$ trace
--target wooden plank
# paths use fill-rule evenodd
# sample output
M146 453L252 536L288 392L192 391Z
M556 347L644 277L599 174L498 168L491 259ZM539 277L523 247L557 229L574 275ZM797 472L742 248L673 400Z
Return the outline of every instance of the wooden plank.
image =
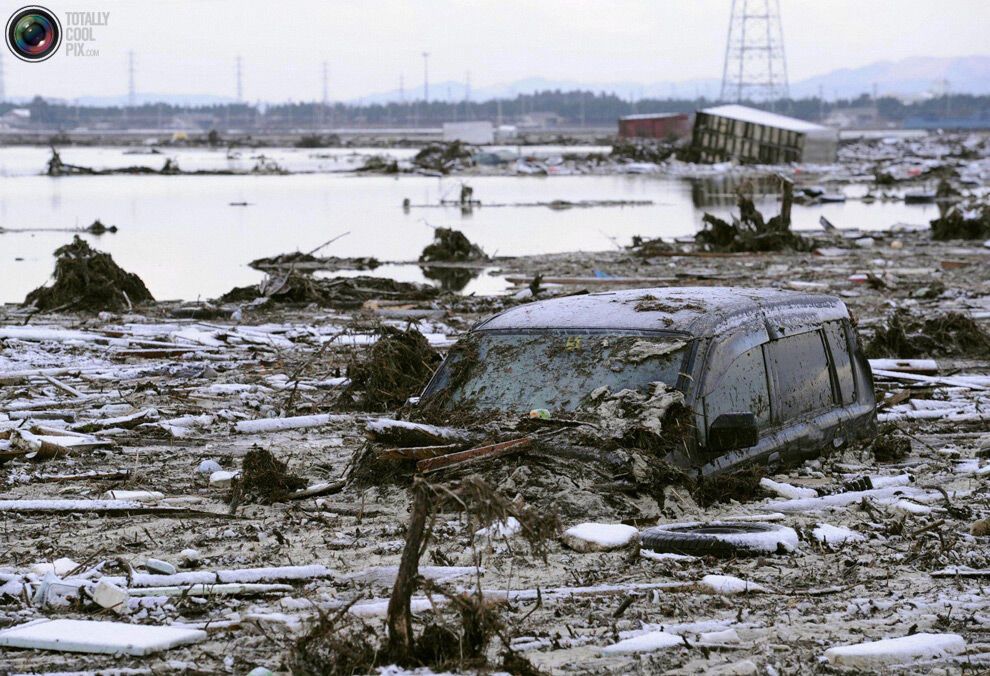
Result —
M532 441L530 437L523 437L490 445L482 446L433 458L424 459L419 461L416 467L417 471L425 473L464 465L479 460L500 457L522 451L530 445Z
M451 444L417 447L392 448L381 451L378 455L378 459L393 460L421 460L446 455L454 452L461 448L463 444Z

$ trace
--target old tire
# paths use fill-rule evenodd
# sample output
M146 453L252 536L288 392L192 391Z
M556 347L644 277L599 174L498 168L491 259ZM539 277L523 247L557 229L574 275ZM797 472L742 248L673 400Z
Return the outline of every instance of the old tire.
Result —
M662 525L644 530L641 534L641 548L661 553L673 553L700 556L728 557L761 555L790 552L797 548L798 537L794 529L776 524L748 522L712 522L708 523L686 523Z

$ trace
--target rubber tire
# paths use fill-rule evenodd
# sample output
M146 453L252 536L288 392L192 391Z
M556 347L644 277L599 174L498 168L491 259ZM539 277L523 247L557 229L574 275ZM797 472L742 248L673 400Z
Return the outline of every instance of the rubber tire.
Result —
M641 548L660 553L672 553L697 556L713 556L723 558L765 555L772 553L762 549L754 549L743 544L730 542L720 537L721 534L765 533L784 530L786 527L774 524L742 522L721 522L714 524L697 524L686 526L658 526L641 531Z

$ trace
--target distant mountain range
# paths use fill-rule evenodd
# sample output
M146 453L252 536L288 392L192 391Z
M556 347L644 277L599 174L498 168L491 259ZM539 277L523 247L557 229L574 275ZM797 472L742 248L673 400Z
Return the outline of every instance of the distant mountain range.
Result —
M826 99L853 98L865 93L872 94L874 85L879 96L921 97L928 95L940 95L946 88L953 93L990 94L990 56L969 56L951 58L929 57L914 57L895 62L882 61L857 68L837 70L791 83L790 91L793 98L815 97L821 92ZM549 90L588 90L598 93L613 93L624 99L661 98L695 98L701 96L715 100L720 94L721 80L717 78L641 83L624 81L601 83L593 83L532 77L505 84L471 89L471 100L478 101L500 98L512 98L517 95ZM465 97L465 83L449 81L430 84L431 100L462 101ZM366 96L351 102L380 103L400 100L400 91L394 90ZM406 99L422 98L422 87L406 91Z
M990 94L990 56L949 57L914 57L896 61L881 61L857 68L840 69L791 83L790 92L793 98L815 97L821 92L826 99L855 98L862 94L872 94L875 86L877 94L912 98L943 94L946 89L951 93ZM471 101L482 101L550 90L572 91L579 90L615 94L624 99L719 98L721 83L717 77L679 81L665 80L646 83L625 81L592 83L569 80L554 80L538 77L532 77L498 85L470 88ZM196 106L227 104L236 101L233 97L206 95L138 93L135 98L139 104L161 102L177 105ZM464 82L446 81L430 83L430 99L438 101L457 102L465 100L466 86ZM352 104L367 104L399 101L404 95L399 89L371 94L347 101ZM91 97L71 101L84 106L121 106L127 103L127 96ZM420 87L406 89L404 96L406 100L422 99L424 90Z

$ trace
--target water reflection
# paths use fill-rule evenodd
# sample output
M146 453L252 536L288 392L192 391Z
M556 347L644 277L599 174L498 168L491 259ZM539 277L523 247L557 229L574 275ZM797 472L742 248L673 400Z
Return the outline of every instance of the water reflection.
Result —
M782 191L781 180L775 176L743 177L724 175L718 176L690 179L692 202L695 208L726 207L732 207L737 204L739 192L752 196L758 201L762 199L779 195Z
M461 267L455 267L419 266L427 279L437 281L442 289L453 292L460 292L464 290L470 282L479 276L481 271L476 269Z

